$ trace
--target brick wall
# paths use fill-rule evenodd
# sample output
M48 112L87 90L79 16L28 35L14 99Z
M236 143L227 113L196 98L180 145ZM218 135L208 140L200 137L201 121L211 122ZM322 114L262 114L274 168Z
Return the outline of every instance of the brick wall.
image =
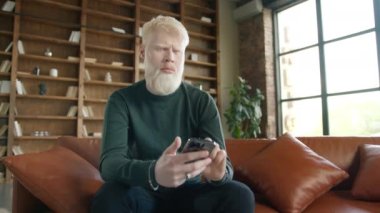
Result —
M260 137L276 137L276 109L274 65L274 51L273 47L274 43L273 35L272 18L271 10L264 9L262 13L256 16L241 22L238 27L239 28L240 62L240 72L243 78L247 80L253 88L259 88L264 94L266 99L265 99L262 107L263 111L263 115L261 127L263 135Z

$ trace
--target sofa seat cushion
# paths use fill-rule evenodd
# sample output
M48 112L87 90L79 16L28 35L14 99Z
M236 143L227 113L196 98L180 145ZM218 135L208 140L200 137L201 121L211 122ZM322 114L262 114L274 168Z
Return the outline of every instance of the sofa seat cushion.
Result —
M103 182L98 170L87 161L69 149L59 146L46 151L35 153L5 157L4 163L14 176L24 187L30 191L32 195L39 199L51 209L55 212L69 213L74 212L83 213L88 211L92 197L101 186Z
M358 200L352 196L350 191L349 190L345 191L330 191L324 194L313 202L303 213L319 213L323 212L344 213L372 213L379 212L380 208L380 202L371 202Z
M241 167L245 168L248 180L255 190L263 194L277 210L281 210L281 212L301 212L317 198L349 176L344 170L339 168L329 161L314 152L300 141L288 133L278 138L277 142L272 144L254 156Z

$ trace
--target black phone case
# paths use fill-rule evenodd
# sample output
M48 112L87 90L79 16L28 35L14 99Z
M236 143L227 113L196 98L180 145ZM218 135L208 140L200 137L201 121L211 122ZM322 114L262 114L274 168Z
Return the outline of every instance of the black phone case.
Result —
M198 151L202 150L206 150L210 153L211 153L215 146L214 142L212 141L207 140L198 138L189 138L184 147L182 151L182 153Z

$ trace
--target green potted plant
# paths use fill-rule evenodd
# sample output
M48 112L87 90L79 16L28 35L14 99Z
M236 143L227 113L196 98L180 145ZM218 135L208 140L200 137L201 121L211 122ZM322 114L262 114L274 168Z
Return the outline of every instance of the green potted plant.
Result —
M233 86L230 92L232 99L230 103L230 107L225 111L224 115L227 121L228 129L231 133L232 137L237 138L257 138L259 134L261 134L260 124L262 115L261 106L261 101L264 100L264 96L260 90L256 89L254 95L249 92L253 89L242 77L238 77L239 80L238 83Z

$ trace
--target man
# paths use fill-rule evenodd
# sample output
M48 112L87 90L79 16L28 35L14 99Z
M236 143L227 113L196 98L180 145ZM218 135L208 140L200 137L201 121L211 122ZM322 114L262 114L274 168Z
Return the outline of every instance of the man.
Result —
M206 93L192 86L182 82L185 57L185 50L189 42L189 36L183 25L172 17L159 16L146 23L143 27L142 48L141 52L145 67L145 80L136 83L126 88L117 91L111 95L107 104L105 115L100 170L105 183L97 193L92 204L92 212L108 212L112 213L123 212L175 212L179 213L188 212L235 212L252 213L254 208L254 196L250 189L241 183L232 180L233 170L229 159L225 151L224 139L221 128L220 119L214 100ZM200 151L181 153L185 141L191 137L200 138L207 138L215 141L216 146L211 153L207 151Z

